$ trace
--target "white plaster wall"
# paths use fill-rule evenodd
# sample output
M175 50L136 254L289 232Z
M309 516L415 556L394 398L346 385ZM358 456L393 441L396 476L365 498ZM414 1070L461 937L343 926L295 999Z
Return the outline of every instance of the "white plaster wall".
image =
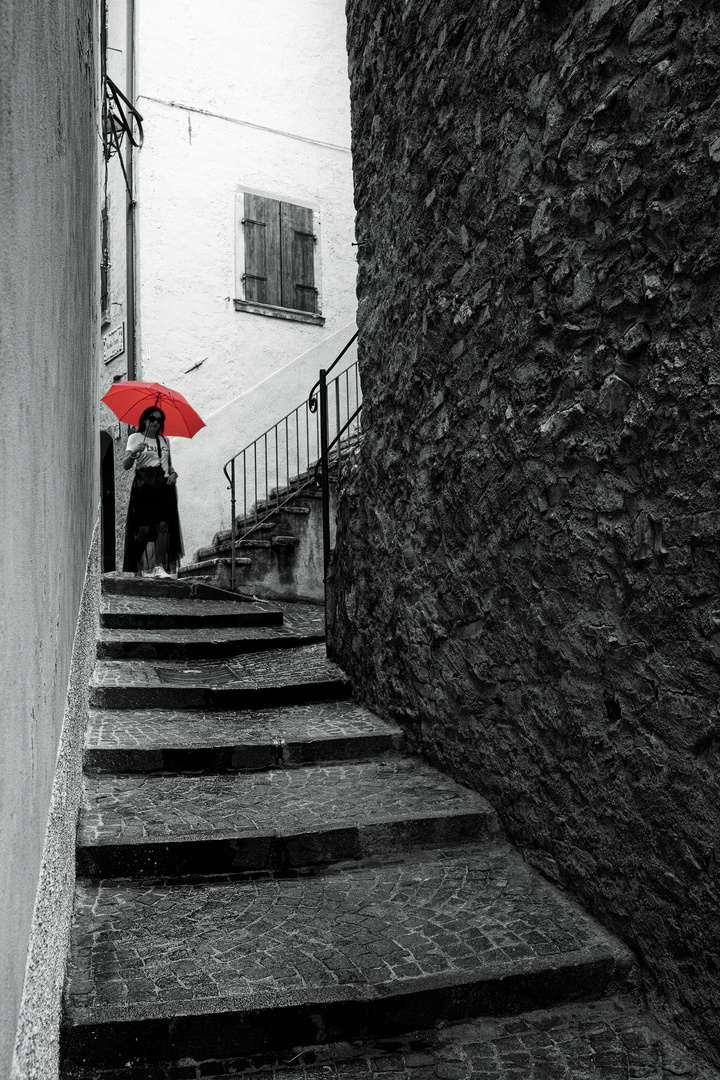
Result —
M350 139L345 13L343 0L206 0L201 4L188 0L137 0L138 62L138 92L178 100L199 107L349 147Z
M108 200L109 228L109 324L103 324L103 334L116 329L124 323L127 333L127 301L126 188L121 163L115 154L108 162L103 164ZM123 93L127 91L127 5L125 0L107 0L107 35L106 68L108 75ZM101 394L107 390L116 376L127 378L127 350L107 363L101 364ZM116 418L102 405L101 422L103 427L109 428Z
M306 353L208 415L207 424L192 440L174 438L172 446L173 462L180 478L178 482L180 509L187 561L191 560L196 549L209 544L215 532L229 528L231 523L230 491L222 468L228 460L307 399L321 368L327 368L354 334L356 327L351 322ZM331 374L333 378L358 359L355 342ZM240 475L238 470L236 514L241 515L243 510Z
M26 971L26 961L68 685L72 649L98 500L97 376L99 336L99 150L97 106L97 48L94 0L56 0L49 20L46 0L27 0L22 4L0 4L0 98L4 113L0 129L0 413L0 733L0 1077L9 1074ZM29 1075L52 1079L54 1065L43 1049L56 1038L60 988L55 981L53 1000L33 998L21 1026L38 1037L25 1057ZM48 964L61 965L66 944L61 923L53 921L47 930ZM58 880L58 909L68 904L72 894L68 874Z
M221 467L226 458L259 434L255 420L262 415L266 427L300 403L317 376L317 362L306 359L313 349L326 358L328 341L344 343L341 331L352 326L356 308L353 192L344 8L339 0L216 0L200 5L191 0L138 0L137 45L137 105L145 118L146 142L137 159L139 319L143 377L180 389L214 429L173 450L180 478L179 495L188 556L221 526L213 476L223 485ZM318 258L321 274L323 327L235 311L235 196L240 186L284 196L289 201L320 208ZM226 407L295 359L291 377L274 379L271 404L267 389L258 392L255 405ZM301 136L309 142L166 104L172 102Z

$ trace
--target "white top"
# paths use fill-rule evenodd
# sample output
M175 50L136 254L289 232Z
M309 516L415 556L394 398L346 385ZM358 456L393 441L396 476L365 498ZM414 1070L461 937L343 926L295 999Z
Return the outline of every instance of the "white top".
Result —
M167 476L170 470L169 457L169 445L167 440L163 435L159 436L161 452L158 456L156 439L142 434L138 432L130 435L127 440L126 451L134 451L143 446L143 451L135 461L135 468L157 467L161 465Z

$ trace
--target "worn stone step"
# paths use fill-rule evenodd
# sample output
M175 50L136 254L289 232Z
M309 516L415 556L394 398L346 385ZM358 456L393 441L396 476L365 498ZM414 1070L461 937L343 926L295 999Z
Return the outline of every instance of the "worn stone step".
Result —
M259 536L265 536L275 531L277 527L277 511L271 518L265 521L255 521L254 518L246 519L236 518L236 537L240 537L246 531L251 530ZM221 546L230 544L232 537L232 531L228 528L219 531L214 535L210 546L199 549L196 553L196 558L202 558L211 550L216 550Z
M238 599L227 600L179 599L164 597L107 596L102 599L100 622L104 629L170 629L212 627L270 626L283 624L282 609Z
M399 751L404 747L404 735L398 727L387 723L354 702L322 702L308 705L240 712L175 712L168 710L91 710L86 734L84 765L86 771L115 772L220 772L284 768L311 763L331 762L372 757Z
M478 1018L397 1036L294 1047L243 1058L193 1060L158 1068L143 1066L115 1070L76 1069L61 1080L181 1080L197 1076L224 1080L237 1080L238 1074L252 1074L254 1080L384 1080L546 1080L678 1080L720 1080L720 1073L684 1046L627 995L530 1011L511 1016Z
M219 557L216 552L213 557L206 558L186 564L178 570L178 578L184 581L189 579L196 582L221 580L225 569L230 567L230 559L225 557ZM236 569L239 579L245 576L245 572L252 564L252 559L245 557L236 557ZM237 596L236 592L230 594Z
M280 547L295 547L299 545L299 538L293 535L258 533L253 532L244 539L238 539L235 546L236 559L249 556L252 563L252 552L265 551ZM202 565L211 558L222 556L226 558L231 555L232 547L231 540L228 539L216 546L200 549L195 554L196 565Z
M98 638L97 657L103 659L152 659L176 661L221 658L277 648L287 648L323 642L325 637L324 628L294 630L286 626L248 627L146 630L102 630Z
M169 578L158 578L138 577L133 574L118 572L102 574L102 593L107 596L117 596L193 600L191 599L239 601L237 595L231 591L202 583L188 582L175 577Z
M303 519L309 516L311 511L308 506L298 505L292 502L281 506L269 507L263 504L257 506L258 518L266 514L270 515L266 521L257 521L254 514L236 518L236 534L238 538L248 531L273 532L277 530L278 523ZM211 547L216 550L220 545L230 544L232 537L232 529L224 529L214 534ZM196 558L201 552L208 552L210 548L205 548L196 553Z
M347 699L350 695L350 682L342 669L327 659L323 645L309 645L294 648L247 654L222 661L204 661L167 662L140 660L97 660L90 682L90 705L94 707L120 709L161 708L180 709L249 709L327 700Z
M385 761L322 766L293 770L194 776L85 776L77 842L78 874L96 877L224 874L244 870L285 870L350 858L357 858L422 844L451 845L476 840L497 829L494 813L482 797L412 758L389 758Z
M630 953L580 909L532 871L512 849L501 843L486 843L449 852L423 851L405 857L344 865L313 876L188 884L77 883L61 1047L65 1069L130 1066L146 1062L189 1063L340 1040L403 1033L476 1016L515 1013L605 994L633 977Z
M219 551L231 549L231 530L227 529L215 534L211 543L196 550L194 557L195 561L201 563L218 555ZM276 528L276 521L269 521L256 524L254 528L257 538L267 538Z
M589 1003L566 1005L502 1017L486 1017L388 1038L292 1048L269 1062L269 1053L254 1059L197 1062L198 1075L219 1080L230 1080L245 1069L257 1080L398 1080L567 1080L715 1080L720 1080L720 1074L661 1027L653 1017L639 1008L629 994ZM146 1071L142 1077L131 1071L116 1080L151 1080ZM163 1073L162 1080L179 1080L179 1072Z

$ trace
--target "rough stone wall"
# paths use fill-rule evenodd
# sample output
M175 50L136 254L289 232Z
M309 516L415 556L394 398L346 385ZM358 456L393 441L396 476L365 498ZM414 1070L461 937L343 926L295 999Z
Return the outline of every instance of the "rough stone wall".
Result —
M348 0L353 115L365 441L360 461L345 477L336 550L333 647L372 707L401 721L429 757L488 795L533 863L574 892L634 948L677 1022L720 1048L718 841L720 833L720 361L718 183L720 176L720 24L709 0L555 0Z
M99 498L97 403L99 256L96 0L23 1L0 3L0 463L0 723L3 741L0 756L0 1076L8 1076L16 1033L43 852L61 851L46 840L76 627ZM41 1044L50 1039L60 997L56 980L54 1011L41 1008L23 1017L23 1031ZM65 909L57 906L58 923L45 928L58 950ZM51 1078L46 1058L40 1058L29 1075ZM71 895L68 875L64 876L64 903ZM74 804L69 796L64 808L70 816ZM50 867L56 874L62 867L51 857ZM46 960L57 970L55 953Z

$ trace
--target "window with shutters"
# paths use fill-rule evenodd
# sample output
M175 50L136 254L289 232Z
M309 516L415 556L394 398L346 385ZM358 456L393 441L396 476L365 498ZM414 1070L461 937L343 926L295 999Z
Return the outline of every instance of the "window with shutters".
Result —
M237 310L323 325L319 304L317 215L314 210L282 199L245 191L238 192L236 204L236 235L237 297L234 302Z

